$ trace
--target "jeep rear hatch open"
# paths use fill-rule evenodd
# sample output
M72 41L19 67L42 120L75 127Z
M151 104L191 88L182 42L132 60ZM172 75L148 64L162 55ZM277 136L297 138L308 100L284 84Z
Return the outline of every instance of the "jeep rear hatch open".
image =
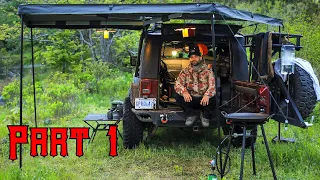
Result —
M28 27L47 28L77 29L98 28L106 28L129 29L136 30L141 29L146 25L157 22L163 22L174 19L211 20L214 13L215 20L249 21L257 23L262 23L277 26L283 26L282 20L241 10L237 10L226 6L214 3L209 4L108 4L53 4L55 5L45 4L40 5L36 4L24 5L20 5L19 8L18 13Z

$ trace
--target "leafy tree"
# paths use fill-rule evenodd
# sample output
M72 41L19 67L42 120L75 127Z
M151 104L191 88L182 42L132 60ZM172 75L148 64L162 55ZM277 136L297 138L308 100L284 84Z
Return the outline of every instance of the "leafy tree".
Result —
M67 72L72 72L72 68L77 65L81 63L81 58L80 58L83 54L83 45L81 45L79 39L76 35L75 31L69 30L64 30L62 31L60 30L55 33L55 35L49 37L50 45L47 45L45 51L39 51L36 55L37 58L42 57L42 63L47 65L53 68L54 69L59 70L64 73Z

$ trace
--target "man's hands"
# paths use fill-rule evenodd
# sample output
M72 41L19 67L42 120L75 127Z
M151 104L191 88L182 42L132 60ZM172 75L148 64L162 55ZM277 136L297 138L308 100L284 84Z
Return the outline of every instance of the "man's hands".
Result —
M200 102L201 105L206 106L209 104L209 96L206 95L205 94Z
M184 101L187 102L191 102L192 100L192 99L191 95L187 92L185 92L184 94L183 92Z
M209 103L209 96L205 95L204 95L200 102L201 105L203 106L207 106ZM192 96L188 93L190 92L186 92L182 94L185 102L191 102L192 100Z

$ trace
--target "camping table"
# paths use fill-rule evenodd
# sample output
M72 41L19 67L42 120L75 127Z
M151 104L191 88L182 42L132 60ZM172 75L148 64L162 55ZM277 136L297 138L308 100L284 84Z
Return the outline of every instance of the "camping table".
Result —
M98 130L102 131L108 130L110 125L118 125L118 123L122 120L118 119L108 119L106 114L88 114L84 119L83 121L92 128L93 131L89 141L90 142L88 143L93 142L94 139ZM117 128L117 132L121 138L122 140L122 136L119 130ZM92 125L92 124L96 124L97 125ZM115 123L110 123L113 122Z

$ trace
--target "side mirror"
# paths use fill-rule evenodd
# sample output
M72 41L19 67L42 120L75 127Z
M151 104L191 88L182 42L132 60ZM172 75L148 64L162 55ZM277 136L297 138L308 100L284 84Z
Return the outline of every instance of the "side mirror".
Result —
M138 54L132 51L129 51L128 49L128 53L130 57L130 65L132 66L136 66L137 59L137 55L135 54Z
M130 65L132 66L136 66L137 56L130 56Z

